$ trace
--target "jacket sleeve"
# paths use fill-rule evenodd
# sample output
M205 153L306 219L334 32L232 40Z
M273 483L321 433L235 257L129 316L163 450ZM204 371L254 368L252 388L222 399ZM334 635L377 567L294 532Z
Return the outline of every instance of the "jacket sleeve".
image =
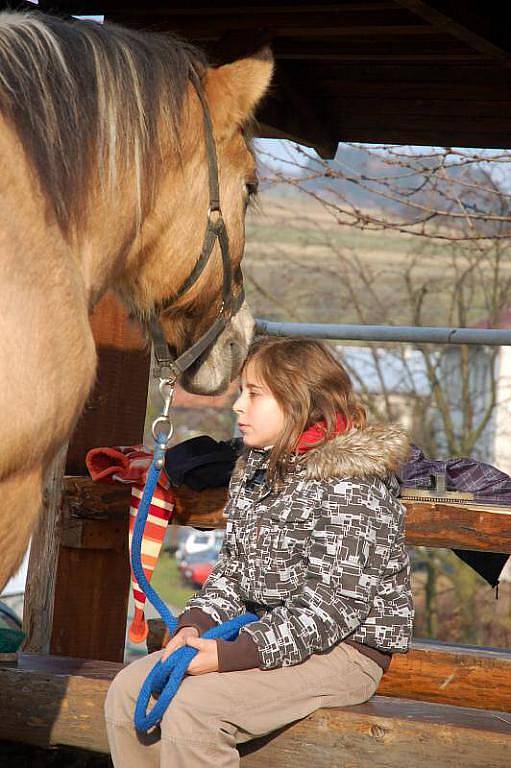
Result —
M369 614L376 589L389 557L392 540L396 534L396 510L401 506L385 501L380 482L377 486L369 482L332 480L325 486L318 520L312 533L306 572L303 587L281 605L277 606L258 621L243 627L240 633L248 633L258 646L260 668L269 669L298 664L314 653L324 651L351 634L363 623Z

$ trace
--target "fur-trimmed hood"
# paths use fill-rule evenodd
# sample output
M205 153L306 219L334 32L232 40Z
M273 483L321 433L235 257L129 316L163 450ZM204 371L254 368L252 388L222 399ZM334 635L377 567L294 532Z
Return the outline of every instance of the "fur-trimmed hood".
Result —
M397 425L374 424L360 429L353 429L330 440L318 448L309 450L300 461L308 479L323 479L340 476L354 478L374 476L384 479L389 473L397 472L408 456L410 448L409 438L405 430Z

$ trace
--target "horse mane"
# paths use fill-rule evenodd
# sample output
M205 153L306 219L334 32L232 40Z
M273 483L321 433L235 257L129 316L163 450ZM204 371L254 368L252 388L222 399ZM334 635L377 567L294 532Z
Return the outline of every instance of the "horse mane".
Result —
M139 216L150 207L165 148L180 150L179 129L183 103L192 68L200 75L206 65L204 57L197 49L173 36L132 30L112 24L67 20L35 13L8 13L0 13L0 113L17 133L29 162L62 230L79 232L84 225L94 189L113 194L124 179L134 179Z

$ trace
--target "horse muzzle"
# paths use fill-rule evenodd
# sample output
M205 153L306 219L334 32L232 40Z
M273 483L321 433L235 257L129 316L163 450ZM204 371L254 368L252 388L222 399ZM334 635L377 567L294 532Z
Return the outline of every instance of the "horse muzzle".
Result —
M180 382L184 389L192 394L205 395L217 395L226 391L229 385L239 374L247 355L254 332L255 324L254 320L246 302L244 302L239 310L230 320L214 344L199 357L196 362L182 374Z

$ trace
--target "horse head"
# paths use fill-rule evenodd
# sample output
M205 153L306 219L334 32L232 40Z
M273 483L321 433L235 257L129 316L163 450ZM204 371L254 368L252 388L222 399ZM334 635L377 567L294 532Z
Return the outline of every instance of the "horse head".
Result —
M213 325L218 334L183 376L183 386L196 393L219 393L238 374L252 334L253 320L242 298L241 260L245 241L244 221L248 201L256 186L256 165L247 135L251 118L271 79L273 61L268 49L221 67L210 67L199 50L174 36L135 31L111 24L71 22L43 15L7 13L0 16L0 114L6 143L2 155L11 162L21 198L31 203L27 218L31 230L41 232L40 252L49 252L60 270L60 260L66 259L65 270L79 269L71 282L89 309L107 289L115 289L137 317L146 322L157 320L173 355L179 357Z
M257 54L217 68L205 68L199 83L190 82L182 109L180 127L180 150L177 157L171 145L166 161L166 169L157 188L152 209L143 221L139 239L141 246L135 268L121 284L121 288L140 317L158 321L173 357L178 357L204 335L219 316L226 315L223 329L182 375L181 383L188 391L199 394L215 394L224 390L239 373L252 337L254 322L244 297L240 264L245 246L245 216L250 199L257 191L256 163L248 135L248 130L254 110L267 89L272 75L273 59L267 48ZM220 224L224 240L220 236L207 243ZM218 189L212 191L217 171ZM226 254L221 252L225 244L229 264L225 263ZM208 130L214 139L208 146Z

